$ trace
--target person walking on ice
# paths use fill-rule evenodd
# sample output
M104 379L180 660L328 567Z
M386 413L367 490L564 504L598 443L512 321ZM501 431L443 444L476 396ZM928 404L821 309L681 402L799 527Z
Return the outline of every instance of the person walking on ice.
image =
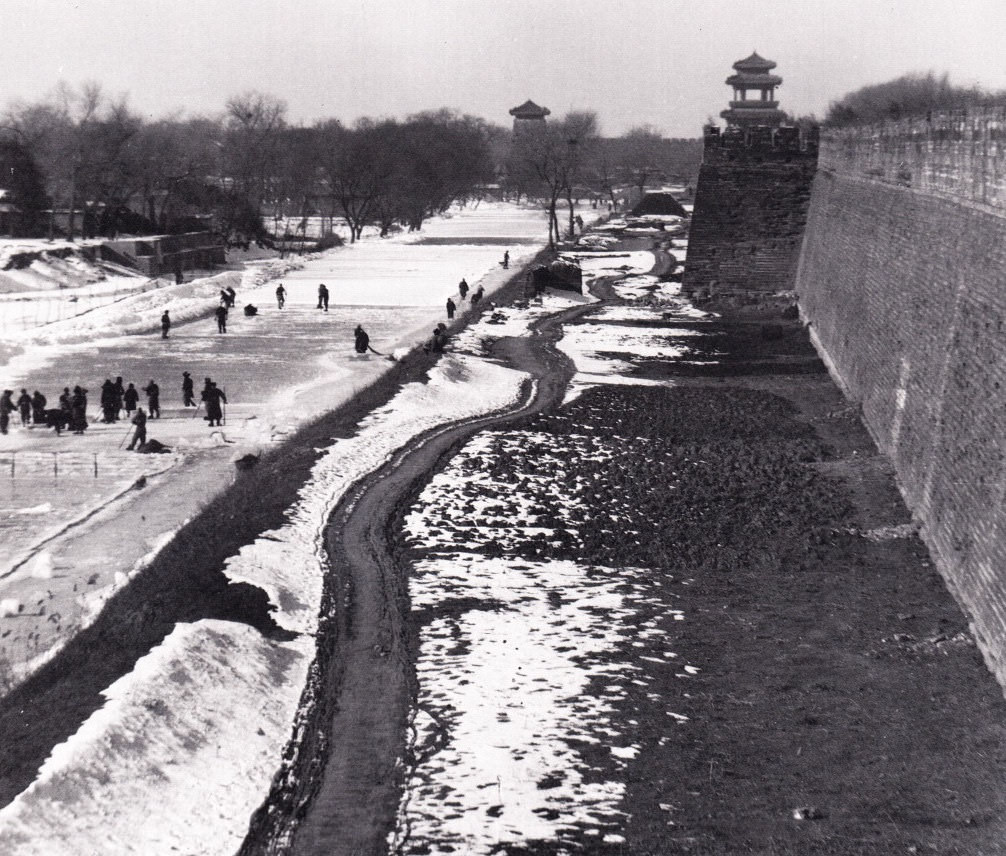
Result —
M142 407L140 407L131 421L135 428L135 432L131 441L127 448L130 451L137 447L137 451L142 451L142 448L146 441L146 428L147 416Z
M46 409L47 399L39 390L34 390L32 397L33 419L34 424L39 425L46 425Z
M222 334L227 332L226 327L228 311L226 305L220 304L215 311L218 329L218 333Z
M182 389L183 395L183 404L186 408L190 406L198 407L194 400L194 384L189 372L184 370L183 375Z
M463 277L458 286L458 291L461 301L464 301L469 290L469 285Z
M227 399L225 393L217 387L214 382L208 380L208 386L204 390L202 395L206 405L206 409L207 413L206 417L211 427L215 425L219 427L223 416L222 409L222 403L226 405Z
M504 269L508 269L509 265L509 252L507 249L504 253L503 259L501 263Z
M28 394L26 389L22 388L21 393L17 401L17 405L19 412L22 427L28 427L30 421L30 417L32 405L32 399Z
M150 418L160 418L159 399L159 386L152 378L149 383L143 390L146 393L148 401L148 409Z
M453 320L456 308L456 305L452 299L449 296L446 302L446 308L447 316L448 320Z
M276 294L277 304L279 309L283 309L285 302L285 295L286 291L281 282L276 289L275 294Z
M318 301L317 308L322 309L326 312L328 312L329 300L329 291L323 282L318 288Z
M2 397L0 397L0 434L7 435L10 418L10 414L17 409L12 398L13 391L8 389L3 391Z
M137 409L139 394L133 383L129 383L123 395L123 401L127 417Z
M171 325L171 321L168 310L165 310L162 315L160 321L161 325L162 339L167 339Z

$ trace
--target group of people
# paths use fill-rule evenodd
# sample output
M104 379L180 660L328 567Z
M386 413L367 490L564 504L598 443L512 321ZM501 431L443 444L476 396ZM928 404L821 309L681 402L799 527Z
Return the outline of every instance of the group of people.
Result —
M38 390L29 395L27 389L21 389L19 397L15 401L13 390L5 389L0 397L0 434L8 434L12 414L19 413L22 428L47 427L54 428L58 436L65 427L75 434L83 434L88 426L88 390L78 384L72 390L66 386L58 398L57 407L49 408L47 397ZM127 418L136 428L128 450L146 443L146 426L148 419L160 419L160 386L152 379L139 391L132 382L124 385L120 375L113 381L109 377L101 384L100 393L101 422L110 424ZM225 417L224 406L227 402L226 393L208 376L200 397L206 411L204 418L212 426L221 426ZM182 389L184 407L199 407L194 397L194 384L188 371L183 373ZM147 410L138 405L141 390L146 395Z
M481 284L471 293L470 304L473 308L480 302L484 295L484 290ZM466 298L469 292L470 288L465 278L462 278L458 286L459 301L463 302ZM447 316L448 320L452 320L457 309L457 304L454 302L453 297L448 297L446 304Z
M4 390L0 398L0 434L8 434L11 414L15 412L19 412L21 426L27 428L42 426L54 428L58 435L65 427L77 434L83 434L87 427L87 389L77 384L72 390L65 386L59 397L57 407L49 408L46 396L36 389L30 396L25 388L21 389L19 397L15 403L12 390Z

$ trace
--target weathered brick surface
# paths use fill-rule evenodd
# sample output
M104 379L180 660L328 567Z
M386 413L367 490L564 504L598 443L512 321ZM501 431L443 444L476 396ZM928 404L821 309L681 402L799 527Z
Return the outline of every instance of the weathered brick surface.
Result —
M893 459L906 500L923 525L923 534L949 586L969 613L987 661L1002 684L1006 677L1006 395L1006 222L991 191L976 201L972 159L949 165L946 147L931 147L941 166L929 169L920 147L908 173L942 175L939 186L901 180L877 168L879 162L897 165L906 136L889 133L890 151L882 152L878 136L865 135L860 145L848 133L823 141L820 169L815 179L797 280L800 305L819 344L853 399L861 401L864 417L883 451ZM956 169L960 179L956 187L945 178ZM997 179L993 169L983 186L990 189Z
M705 162L700 168L682 288L688 293L727 294L741 292L777 292L793 290L800 246L815 166L814 158L796 156L791 161L739 159L733 161Z

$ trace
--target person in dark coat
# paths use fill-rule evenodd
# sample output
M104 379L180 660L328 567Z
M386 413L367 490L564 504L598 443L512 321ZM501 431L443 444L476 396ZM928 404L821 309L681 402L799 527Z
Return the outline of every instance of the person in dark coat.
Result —
M483 286L482 288L481 284L472 294L470 303L473 307L477 305L480 301L484 294Z
M460 297L462 301L465 299L469 289L469 285L463 277L458 286L458 290Z
M161 322L162 339L168 338L168 334L171 326L171 321L168 310L165 310L161 317Z
M121 375L117 377L113 385L113 390L114 396L113 401L115 410L114 415L114 421L118 421L120 412L123 408L125 389Z
M139 394L133 383L129 383L127 388L124 393L123 398L125 409L127 416L137 409Z
M10 418L10 414L17 409L12 398L13 390L6 389L0 397L0 434L7 435Z
M143 390L147 394L148 408L150 418L160 418L159 399L159 386L152 378L149 383Z
M126 450L133 450L136 446L138 451L142 451L142 447L146 440L146 427L147 417L142 407L137 410L136 414L131 421L135 427L135 432L131 441Z
M277 287L275 292L277 301L278 309L284 309L286 291L284 287L281 282Z
M328 311L329 301L329 291L324 284L320 284L318 290L318 303L317 308L322 309L326 312Z
M87 405L87 390L78 385L74 387L72 396L70 400L70 429L77 434L83 434L87 427L86 411Z
M70 390L68 387L64 387L64 389L58 400L61 411L62 410L69 416L72 409L72 398Z
M194 406L198 406L194 400L194 384L189 372L185 371L183 375L182 389L183 395L183 403L185 407Z
M504 269L508 269L509 265L509 252L507 249L504 253L503 259L501 264Z
M236 292L234 288L229 285L226 290L227 302L227 308L233 308L235 304L236 298Z
M455 311L456 309L456 305L453 300L449 297L446 302L446 307L448 321L454 318Z
M36 389L32 396L33 422L37 425L43 425L47 424L46 413L45 414L47 401L45 396Z
M369 335L363 330L362 325L358 325L354 332L355 340L354 346L355 350L358 354L365 354L369 347Z
M222 304L215 309L215 313L218 327L218 333L227 333L226 326L228 311L226 305Z
M29 424L30 420L32 403L32 399L28 394L26 389L22 388L21 393L17 401L17 405L20 415L21 425L26 428Z
M223 391L218 388L215 383L210 382L210 386L203 393L206 404L207 418L210 426L221 426L222 415L222 403L226 405L227 399Z
M101 387L99 403L102 411L102 422L109 423L115 421L114 386L111 380L106 378Z

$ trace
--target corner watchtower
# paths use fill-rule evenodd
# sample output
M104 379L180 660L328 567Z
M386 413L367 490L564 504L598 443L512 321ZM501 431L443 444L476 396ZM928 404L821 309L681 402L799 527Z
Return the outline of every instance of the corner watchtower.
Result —
M527 131L531 131L544 128L547 116L552 112L547 108L538 105L529 99L522 104L509 110L509 114L514 117L513 128L514 135Z
M733 88L734 97L728 109L721 112L720 116L727 121L728 125L744 128L755 126L779 127L786 117L784 112L778 109L778 103L775 99L775 88L782 84L782 77L768 73L776 66L776 62L763 58L754 51L751 55L732 64L736 73L726 79L726 84Z
M771 73L777 64L754 53L732 64L736 73L725 79L734 92L728 108L719 115L727 121L726 129L712 124L704 129L704 153L698 179L682 288L687 295L705 297L741 297L787 295L793 288L811 189L817 165L817 128L786 125L786 114L780 110L774 92L783 79Z

